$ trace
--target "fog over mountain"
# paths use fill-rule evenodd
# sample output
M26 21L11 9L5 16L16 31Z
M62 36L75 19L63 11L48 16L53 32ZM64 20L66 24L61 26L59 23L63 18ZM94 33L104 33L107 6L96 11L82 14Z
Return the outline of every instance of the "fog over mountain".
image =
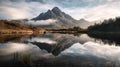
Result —
M0 0L0 19L7 19L11 20L16 19L14 20L19 19L23 19L27 18L30 19L37 16L38 15L40 16L46 13L42 13L42 12L46 12L47 14L47 15L51 13L52 18L57 19L55 18L57 13L55 12L57 11L52 10L52 8L56 6L60 8L61 9L59 13L59 18L58 22L59 22L61 23L57 23L57 22L52 24L53 23L47 23L47 27L45 22L45 24L43 24L41 23L45 21L43 21L36 24L36 21L35 24L33 23L35 22L31 22L29 23L35 25L45 25L42 27L45 27L58 28L62 26L63 27L68 27L70 26L68 25L72 25L70 27L72 26L78 25L79 27L79 24L74 24L72 23L79 22L75 20L79 20L83 18L83 19L93 23L88 23L84 21L84 24L81 20L80 23L81 27L87 28L86 27L95 23L95 22L92 21L96 21L100 22L100 21L105 19L114 18L120 16L120 7L119 9L120 5L120 0L84 0L86 1L82 0L66 0L62 1L58 0ZM67 15L66 17L65 14L69 14L72 17L74 17L70 19L72 20L68 20L71 18L69 16L69 19ZM44 20L50 18L50 16L45 18L44 19ZM41 17L43 18L38 18L42 20L45 15ZM63 24L63 22L66 22L66 23ZM40 13L42 14L40 15L39 15ZM67 22L70 21L69 22L69 24ZM50 10L49 10L47 9L51 9ZM48 12L45 11L47 11L48 10ZM22 6L23 5L25 6ZM57 18L58 20L58 17Z
M89 22L83 19L79 20L76 20L69 15L64 12L57 7L55 7L51 10L48 10L48 11L44 13L40 13L37 17L30 19L36 21L45 20L52 19L58 20L55 22L57 23L52 23L49 25L41 25L39 26L50 28L67 28L77 26L85 27L84 28L88 26L89 25L85 26L86 24L87 22L87 24L91 22ZM36 23L37 23L38 22L36 22Z

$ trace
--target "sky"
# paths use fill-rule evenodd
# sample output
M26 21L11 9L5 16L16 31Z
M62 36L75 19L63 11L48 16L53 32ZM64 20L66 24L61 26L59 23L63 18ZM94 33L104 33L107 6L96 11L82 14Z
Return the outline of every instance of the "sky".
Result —
M30 19L39 15L40 13L45 12L49 9L52 9L54 7L58 7L64 12L68 14L73 17L73 18L78 20L82 18L83 18L89 21L94 21L107 19L112 18L119 17L120 15L120 0L0 0L0 19L23 19L27 18Z

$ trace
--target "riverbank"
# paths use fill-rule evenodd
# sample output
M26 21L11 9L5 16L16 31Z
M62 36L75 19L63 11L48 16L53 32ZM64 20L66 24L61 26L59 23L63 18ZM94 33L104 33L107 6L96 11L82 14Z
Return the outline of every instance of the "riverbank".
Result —
M40 34L45 33L45 30L43 29L36 30L28 29L0 29L0 35L27 35Z

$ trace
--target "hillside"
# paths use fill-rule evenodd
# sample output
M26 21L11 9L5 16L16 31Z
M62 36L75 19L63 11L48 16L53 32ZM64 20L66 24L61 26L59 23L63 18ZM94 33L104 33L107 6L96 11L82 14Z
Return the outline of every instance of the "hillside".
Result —
M101 23L93 25L93 26L88 27L88 30L91 31L105 32L120 32L120 17L118 17L114 19L105 20Z
M21 25L18 23L10 23L9 21L5 20L0 20L0 29L18 29L23 28L19 26Z

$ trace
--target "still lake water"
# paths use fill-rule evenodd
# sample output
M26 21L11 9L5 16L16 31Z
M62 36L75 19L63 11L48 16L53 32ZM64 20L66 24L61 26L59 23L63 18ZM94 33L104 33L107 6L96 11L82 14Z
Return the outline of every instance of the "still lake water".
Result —
M49 65L47 66L50 67L53 63L53 65L56 64L55 67L59 67L59 65L63 64L67 65L64 67L81 67L79 66L86 67L110 67L110 65L114 67L120 67L120 48L119 43L115 44L117 43L113 41L99 39L93 38L89 36L86 34L81 34L77 35L69 34L51 33L47 34L43 34L38 36L5 36L3 37L2 35L0 42L0 62L2 66L6 65L7 62L12 62L7 64L13 64L14 66L14 60L16 60L15 55L17 55L17 57L26 55L30 55L30 56L33 61L37 61L37 64L42 65L41 67L45 67L45 64Z

